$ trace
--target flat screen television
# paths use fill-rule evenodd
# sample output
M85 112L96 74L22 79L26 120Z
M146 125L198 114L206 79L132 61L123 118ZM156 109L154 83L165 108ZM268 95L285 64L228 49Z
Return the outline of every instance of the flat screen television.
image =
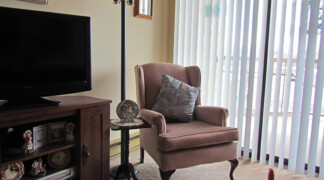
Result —
M90 40L90 17L54 13L19 9L12 8L0 7L0 98L3 105L0 108L13 106L15 108L33 106L41 106L59 104L58 102L49 102L45 99L40 97L67 94L91 90L91 69Z

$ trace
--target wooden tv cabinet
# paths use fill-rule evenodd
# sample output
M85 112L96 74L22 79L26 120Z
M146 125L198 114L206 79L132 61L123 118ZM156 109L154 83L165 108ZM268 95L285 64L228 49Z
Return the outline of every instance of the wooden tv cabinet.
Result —
M61 102L61 106L54 106L35 108L11 110L0 110L0 168L6 167L10 164L18 162L23 162L25 167L25 174L21 179L28 179L29 171L27 171L30 162L41 157L49 174L50 168L46 162L46 158L50 154L63 150L69 150L71 154L71 160L68 166L76 169L75 178L87 180L92 179L109 179L109 166L110 136L109 132L110 126L110 105L112 101L90 97L82 96L53 96L46 99L56 100ZM13 155L9 156L3 152L8 144L13 144L17 147L22 147L24 141L20 132L18 137L11 137L8 131L17 132L28 129L32 131L35 126L63 121L68 122L73 122L75 125L74 135L75 139L73 143L69 143L61 142L52 144L48 144L27 154Z

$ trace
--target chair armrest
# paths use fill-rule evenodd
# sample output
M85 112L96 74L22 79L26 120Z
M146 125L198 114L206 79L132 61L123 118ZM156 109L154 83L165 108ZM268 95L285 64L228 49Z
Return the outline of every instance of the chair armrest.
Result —
M214 106L205 106L197 105L196 107L195 105L194 113L197 120L203 121L214 125L221 126L226 126L226 120L229 114L227 108L218 107Z
M139 117L140 117L145 120L149 123L153 125L153 129L155 127L157 130L159 134L165 134L166 132L166 122L164 116L162 114L155 111L150 110L142 108L139 113Z

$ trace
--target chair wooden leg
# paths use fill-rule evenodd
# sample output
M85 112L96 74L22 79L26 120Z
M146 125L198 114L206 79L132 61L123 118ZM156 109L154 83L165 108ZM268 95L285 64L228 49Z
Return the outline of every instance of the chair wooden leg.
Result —
M161 171L163 170L159 169L161 178L163 180L169 180L169 179L171 176L175 171L176 170L165 171Z
M144 148L142 147L140 147L140 163L144 163Z
M240 162L236 159L232 160L229 160L230 164L231 164L231 168L230 173L229 175L231 180L234 180L233 173L237 167L239 163Z

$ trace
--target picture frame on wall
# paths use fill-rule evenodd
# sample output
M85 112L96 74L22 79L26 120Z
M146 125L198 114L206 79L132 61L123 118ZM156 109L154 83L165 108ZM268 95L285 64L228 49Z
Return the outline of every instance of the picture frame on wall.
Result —
M57 143L64 142L65 138L65 126L66 122L64 120L63 122L59 122L51 123L48 124L48 143Z
M43 4L45 4L43 5L48 4L48 0L19 0L22 1L29 2L32 3Z

